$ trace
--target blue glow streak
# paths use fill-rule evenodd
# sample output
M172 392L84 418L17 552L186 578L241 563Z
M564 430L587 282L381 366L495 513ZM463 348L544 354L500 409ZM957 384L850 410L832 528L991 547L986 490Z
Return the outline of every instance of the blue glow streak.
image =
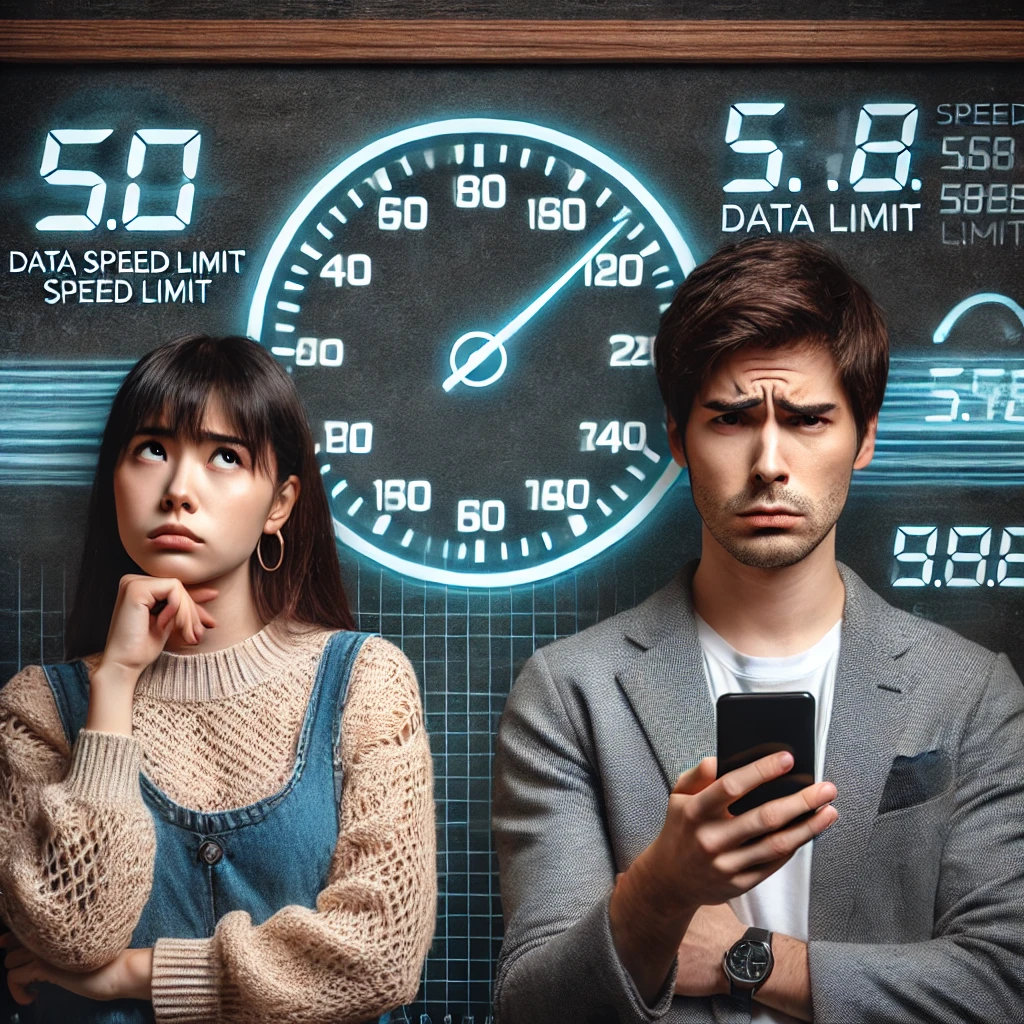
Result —
M945 341L956 322L964 313L978 305L987 304L1000 304L1011 310L1024 326L1024 309L1012 299L999 293L979 293L960 302L945 316L935 331L932 339L935 344L940 344Z

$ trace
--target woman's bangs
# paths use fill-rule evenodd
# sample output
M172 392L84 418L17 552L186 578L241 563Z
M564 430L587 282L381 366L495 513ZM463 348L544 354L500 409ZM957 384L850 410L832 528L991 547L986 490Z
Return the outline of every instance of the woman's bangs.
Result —
M231 365L212 345L203 345L201 341L175 353L178 358L149 360L125 395L120 450L124 451L133 437L148 427L158 426L171 430L178 439L195 444L201 442L206 428L206 410L213 395L218 399L229 430L247 444L258 469L269 474L271 449L270 412L245 368Z

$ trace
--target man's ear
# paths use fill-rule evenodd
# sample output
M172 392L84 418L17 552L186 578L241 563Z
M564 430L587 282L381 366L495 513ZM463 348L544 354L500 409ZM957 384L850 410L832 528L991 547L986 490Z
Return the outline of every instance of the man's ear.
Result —
M667 427L668 439L671 453L675 462L682 468L686 468L687 464L684 445L679 429L674 418L671 413L667 413Z
M877 432L878 417L876 415L870 419L866 425L864 435L861 441L853 467L855 470L865 468L871 461L874 455Z
M293 474L288 477L278 488L272 505L263 529L264 533L273 534L286 523L298 499L301 489L301 484L298 476Z

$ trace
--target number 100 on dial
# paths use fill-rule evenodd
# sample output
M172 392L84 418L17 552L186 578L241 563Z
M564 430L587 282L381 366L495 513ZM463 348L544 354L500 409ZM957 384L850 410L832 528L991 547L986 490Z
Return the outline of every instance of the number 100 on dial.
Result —
M579 566L628 534L651 513L679 472L671 458L652 363L652 343L662 314L695 261L675 224L644 184L619 162L586 142L534 123L467 117L421 125L378 139L331 168L288 217L269 250L250 307L248 329L292 374L318 436L318 458L340 542L387 568L420 580L460 586L509 586L543 579Z

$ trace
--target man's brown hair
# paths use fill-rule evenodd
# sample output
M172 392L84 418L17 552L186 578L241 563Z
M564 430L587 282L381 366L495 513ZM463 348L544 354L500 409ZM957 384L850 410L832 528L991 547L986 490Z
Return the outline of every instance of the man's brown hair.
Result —
M667 408L683 435L694 399L720 359L749 344L771 348L804 342L823 348L831 354L856 420L858 448L870 419L877 415L883 400L889 364L888 337L882 313L868 293L823 246L804 240L755 238L724 246L692 272L677 292L662 321L655 343L655 366L660 389Z

